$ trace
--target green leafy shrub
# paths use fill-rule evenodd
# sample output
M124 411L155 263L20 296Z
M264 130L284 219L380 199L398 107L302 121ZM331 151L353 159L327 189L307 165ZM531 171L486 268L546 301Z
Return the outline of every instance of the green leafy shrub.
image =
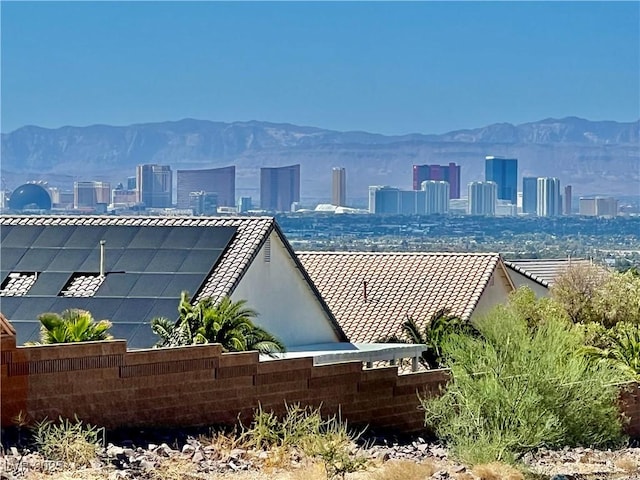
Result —
M627 322L619 322L609 329L597 324L599 328L591 328L585 329L590 333L597 330L598 336L594 335L587 340L587 345L584 350L587 355L596 360L610 363L620 370L629 380L640 380L640 325Z
M89 466L91 461L95 459L104 442L104 430L95 426L85 424L76 417L74 421L60 417L57 423L46 419L37 423L34 428L34 441L38 449L47 460L61 461L68 467Z
M422 401L426 414L426 421L439 437L445 439L463 461L473 464L501 461L514 462L520 454L541 446L554 447L582 445L603 447L617 444L624 440L616 400L619 391L611 384L624 378L610 363L590 361L583 353L584 330L562 319L551 316L534 327L530 327L521 307L510 305L497 308L475 324L481 336L475 337L463 334L451 334L443 343L443 352L451 369L452 379L440 397Z

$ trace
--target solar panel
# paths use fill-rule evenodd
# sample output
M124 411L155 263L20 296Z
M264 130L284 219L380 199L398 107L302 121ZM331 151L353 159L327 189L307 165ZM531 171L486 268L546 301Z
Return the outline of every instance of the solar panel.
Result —
M51 271L70 272L83 271L81 267L91 252L89 249L69 248L62 248L64 249L59 249L57 255L52 260L47 269Z
M170 274L140 274L137 281L128 294L129 297L160 297L162 293L166 288L172 279L174 275Z
M76 227L63 245L68 248L94 248L99 247L100 241L104 239L107 227L97 226L91 227Z
M119 248L128 247L131 241L141 227L123 226L106 226L101 239L105 240L107 248Z
M71 274L70 272L53 272L49 271L38 274L36 282L33 285L28 292L28 296L41 296L45 295L51 297L57 296L70 278Z
M213 228L209 227L201 227L204 231L194 246L194 248L199 249L203 248L208 249L225 249L233 238L237 230L237 227L217 227Z
M183 250L179 249L167 250L161 249L163 250L157 250L156 253L146 266L144 270L146 272L174 272L178 270L189 253L189 250Z
M122 255L114 265L113 270L117 271L132 272L143 272L147 270L147 266L156 254L156 249L132 249L123 251Z
M139 227L138 231L131 241L128 246L130 248L159 248L169 234L172 227L149 227L143 228Z
M68 239L77 227L71 226L47 226L42 229L41 234L36 237L31 244L32 247L61 247L65 245Z
M69 308L88 309L96 320L110 319L116 329L114 334L130 341L130 348L151 347L157 340L150 327L151 319L161 315L175 321L181 291L186 290L192 295L198 291L235 235L236 227L176 227L84 225L70 226L45 226L21 225L2 228L2 265L3 279L9 272L38 272L38 279L24 297L0 297L0 309L11 321L22 322L23 330L19 341L23 342L29 335L38 333L37 316L46 311L60 313ZM105 240L106 277L93 297L64 297L58 296L71 275L79 273L98 273L100 268L100 240Z
M135 283L137 282L139 275L135 274L115 273L108 273L103 282L96 292L94 297L126 297Z
M163 291L160 296L166 298L175 298L175 305L177 306L180 295L182 291L188 291L191 297L198 291L203 282L201 274L177 274L172 276L171 280Z
M11 320L38 321L38 316L44 313L49 312L62 313L53 309L56 299L49 297L42 297L40 298L34 298L27 302L21 302L18 307L14 311L9 319Z
M189 250L186 257L176 272L185 273L208 273L212 270L212 266L214 265L213 261L218 259L222 254L222 250L213 249L211 250Z
M18 225L14 226L2 227L2 231L8 228L9 232L6 237L3 237L1 245L3 249L7 247L20 247L25 248L31 245L35 239L41 234L44 229L44 226L31 226Z
M19 262L22 257L26 252L28 248L20 247L7 247L3 244L0 251L0 268L4 271L17 271L16 266Z
M101 298L91 297L87 298L86 309L90 311L96 320L106 319L112 321L114 320L114 315L122 305L125 299L121 298Z
M16 331L16 343L19 345L31 341L35 342L39 341L40 337L40 322L28 321L12 321L12 325L13 325Z
M58 254L58 250L53 248L29 248L24 254L14 267L15 271L30 272L42 272L46 270L52 261L54 257Z

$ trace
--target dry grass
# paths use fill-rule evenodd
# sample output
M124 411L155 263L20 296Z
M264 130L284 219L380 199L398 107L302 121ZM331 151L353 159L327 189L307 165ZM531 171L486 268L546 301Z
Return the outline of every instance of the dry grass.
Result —
M629 455L624 455L614 461L615 467L620 469L624 471L624 472L628 474L633 473L640 473L640 466L637 460Z
M108 480L109 476L109 472L89 469L78 470L59 472L30 472L23 478L26 480Z
M370 475L371 480L422 480L434 474L439 469L430 461L420 463L404 460L393 460L387 462L381 467Z
M179 457L174 457L166 459L160 463L160 465L154 469L149 471L149 478L153 480L177 480L201 478L197 473L197 466L188 459Z
M524 480L524 475L512 466L498 462L492 462L492 463L476 465L472 470L473 473L482 480Z

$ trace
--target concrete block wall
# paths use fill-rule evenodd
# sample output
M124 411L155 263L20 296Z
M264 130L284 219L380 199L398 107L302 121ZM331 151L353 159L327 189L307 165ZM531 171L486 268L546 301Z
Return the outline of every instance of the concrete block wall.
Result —
M312 358L260 361L257 352L223 354L219 345L205 345L177 348L127 351L126 341L93 342L59 345L16 347L14 341L2 337L1 415L3 426L12 426L13 418L22 410L33 420L77 416L84 421L109 428L125 426L192 426L218 424L233 424L240 418L246 425L257 407L282 413L286 403L319 406L326 415L339 413L352 424L361 424L407 432L423 430L423 415L417 394L435 394L447 379L446 370L398 375L396 367L364 370L360 361L313 367Z

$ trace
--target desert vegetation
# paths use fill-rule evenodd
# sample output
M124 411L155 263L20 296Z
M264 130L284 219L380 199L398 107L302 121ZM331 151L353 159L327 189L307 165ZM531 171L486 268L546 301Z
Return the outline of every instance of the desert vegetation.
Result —
M445 440L461 460L473 464L501 461L514 463L525 453L543 447L616 447L626 442L623 432L624 419L619 412L618 397L625 383L638 378L640 361L640 278L632 272L620 273L606 271L598 267L578 267L567 270L551 290L551 298L537 299L531 290L523 288L514 293L507 306L499 306L475 323L475 332L451 332L444 337L440 346L445 365L451 369L451 381L439 397L423 400L426 422L441 439Z
M190 300L188 293L183 290L178 307L178 319L174 322L166 318L160 317L154 318L151 325L153 332L160 337L157 346L162 347L209 343L220 343L224 352L236 352L254 350L270 355L285 351L285 346L280 340L252 321L259 315L256 311L247 307L245 300L232 301L229 297L224 297L217 303L211 298L203 298L194 305Z

